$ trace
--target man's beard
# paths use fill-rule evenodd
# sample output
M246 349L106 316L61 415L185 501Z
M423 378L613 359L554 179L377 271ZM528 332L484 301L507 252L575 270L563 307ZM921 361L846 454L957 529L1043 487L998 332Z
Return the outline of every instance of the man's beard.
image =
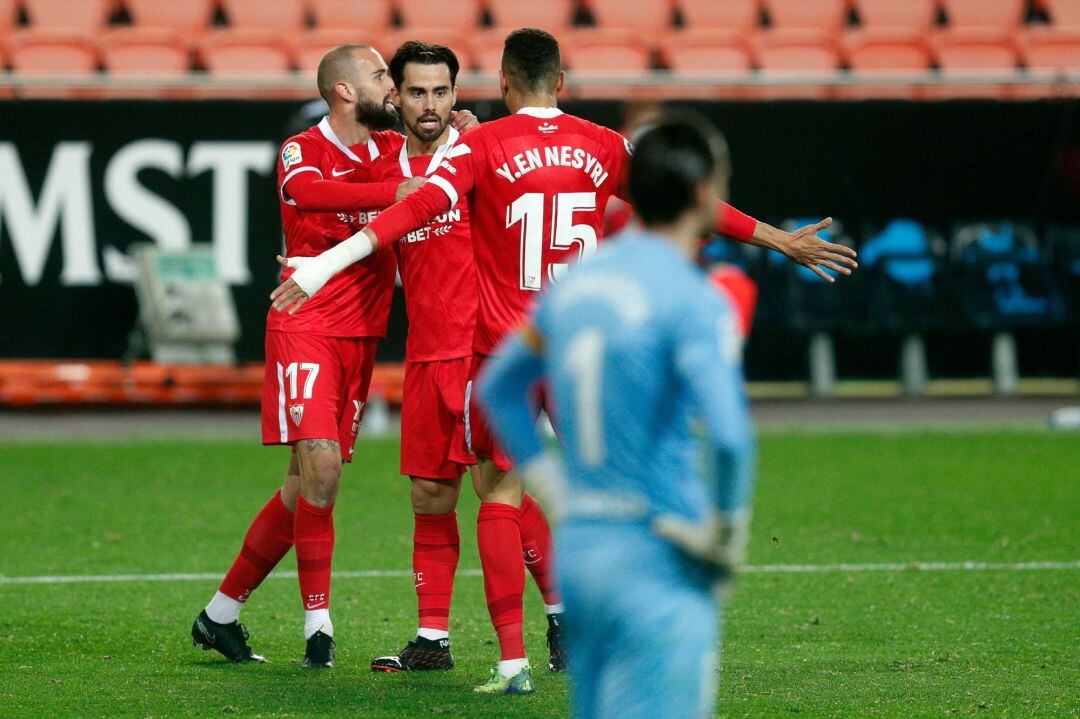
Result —
M420 140L426 143L430 142L440 137L445 129L449 118L443 118L434 113L425 113L413 123L408 125L410 132ZM425 119L436 119L438 124L433 128L429 129L422 126L420 122Z
M391 101L388 94L381 103L374 102L365 96L361 96L356 107L356 121L373 131L393 129L397 125L398 117L397 112L388 110L386 105Z

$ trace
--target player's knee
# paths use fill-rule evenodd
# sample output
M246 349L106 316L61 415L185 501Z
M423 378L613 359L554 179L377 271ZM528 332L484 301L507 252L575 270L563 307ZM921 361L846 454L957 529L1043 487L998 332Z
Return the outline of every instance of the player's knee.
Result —
M451 512L456 508L460 487L460 481L436 481L413 477L412 482L411 499L414 513L421 514L446 514Z
M339 463L326 462L317 464L309 474L303 478L303 489L301 493L308 502L319 507L325 507L334 503L340 484L341 467Z

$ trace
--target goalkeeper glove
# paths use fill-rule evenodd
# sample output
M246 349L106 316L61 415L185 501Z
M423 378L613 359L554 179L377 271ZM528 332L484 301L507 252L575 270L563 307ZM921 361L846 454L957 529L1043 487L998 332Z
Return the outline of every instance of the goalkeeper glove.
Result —
M702 562L715 572L714 590L719 598L723 598L729 592L735 572L741 567L745 559L749 522L749 511L742 510L730 513L714 512L702 522L692 521L678 515L668 514L657 516L652 523L652 529L656 535L668 541L688 555Z

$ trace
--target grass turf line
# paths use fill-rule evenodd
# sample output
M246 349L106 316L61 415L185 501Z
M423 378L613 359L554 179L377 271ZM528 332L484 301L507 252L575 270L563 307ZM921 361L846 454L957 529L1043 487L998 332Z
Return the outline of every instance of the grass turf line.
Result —
M527 698L476 698L470 691L497 656L478 578L461 576L456 586L451 630L459 668L451 673L386 676L366 672L370 657L398 649L415 629L415 599L408 578L345 578L334 580L334 619L339 641L339 670L316 675L299 672L301 611L294 582L277 580L260 587L244 614L255 648L271 657L269 666L232 667L193 649L185 638L192 619L214 589L214 582L0 586L0 716L348 716L565 717L566 680L543 671L543 619L535 587L527 592L527 631L539 692ZM720 716L1067 716L1080 714L1078 582L1075 569L1032 572L898 572L744 576L728 610ZM750 560L757 565L933 561L1015 562L1080 559L1080 535L1075 518L1080 443L1068 435L1011 433L916 433L825 436L766 435L760 444L761 466ZM7 507L0 531L0 574L9 575L223 572L237 550L247 523L283 475L289 453L238 444L149 443L124 446L29 444L6 448L0 479ZM365 441L358 449L359 461L346 469L338 507L335 567L398 570L409 565L411 529L407 481L397 475L397 443ZM460 513L463 568L476 568L475 500L466 489Z

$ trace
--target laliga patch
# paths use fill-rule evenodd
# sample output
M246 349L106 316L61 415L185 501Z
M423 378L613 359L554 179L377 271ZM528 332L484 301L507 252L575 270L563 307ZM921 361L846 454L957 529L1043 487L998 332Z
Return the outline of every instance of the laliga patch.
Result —
M290 142L283 147L281 156L284 170L288 170L293 166L299 164L302 160L302 156L301 149L298 143L294 142Z
M301 423L304 411L304 405L301 403L289 404L289 413L295 425L298 427Z

